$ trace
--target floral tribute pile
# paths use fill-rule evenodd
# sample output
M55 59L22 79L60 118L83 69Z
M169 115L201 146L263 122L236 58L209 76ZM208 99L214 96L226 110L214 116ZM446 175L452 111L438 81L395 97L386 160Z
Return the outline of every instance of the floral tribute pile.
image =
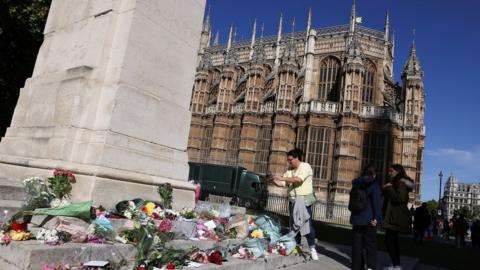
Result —
M48 245L59 245L66 242L83 243L97 243L101 244L117 242L136 245L135 270L178 269L184 267L192 267L210 263L221 265L230 256L252 260L272 254L279 254L285 256L296 253L296 245L293 234L288 233L282 236L280 223L268 216L231 215L231 207L225 203L217 210L209 204L200 205L194 209L184 209L178 212L171 209L172 201L172 186L167 183L159 186L160 201L146 201L140 198L118 202L114 209L106 210L102 206L93 207L91 202L78 202L74 203L69 200L75 177L71 172L64 170L55 170L47 182L37 176L23 180L26 191L26 200L22 210L5 223L0 223L0 243L6 245L13 241L21 241L34 239ZM166 243L175 239L187 239L192 241L237 239L236 244L204 250L194 247L187 249L176 249L167 247ZM36 229L35 235L29 231L29 226L33 230L34 224L28 224L35 215L49 216L54 218ZM53 262L53 264L43 266L44 270L70 269L70 264L63 262Z

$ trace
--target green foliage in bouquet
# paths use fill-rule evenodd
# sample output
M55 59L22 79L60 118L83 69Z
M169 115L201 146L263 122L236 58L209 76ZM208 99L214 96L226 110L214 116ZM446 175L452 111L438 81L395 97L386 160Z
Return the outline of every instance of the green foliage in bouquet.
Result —
M173 196L172 195L173 189L170 183L166 183L164 184L160 184L158 188L158 192L161 197L163 201L163 205L165 209L171 209L172 207Z
M75 180L75 178L73 174L67 170L60 170L56 169L54 172L54 176L48 178L50 192L51 191L55 197L59 199L63 199L71 196L72 184Z
M160 268L168 264L174 264L176 269L182 269L182 267L187 265L190 258L191 254L199 250L197 247L193 247L186 249L181 249L165 248L164 246L160 246L152 252L148 258L149 262L148 265L155 267Z
M153 224L148 224L144 225L139 223L135 223L134 230L124 231L121 236L129 242L133 242L137 247L137 252L136 259L137 263L144 261L149 258L151 253L155 250L159 248L159 246L164 246L165 243L170 241L174 239L175 235L173 232L162 232L157 230Z

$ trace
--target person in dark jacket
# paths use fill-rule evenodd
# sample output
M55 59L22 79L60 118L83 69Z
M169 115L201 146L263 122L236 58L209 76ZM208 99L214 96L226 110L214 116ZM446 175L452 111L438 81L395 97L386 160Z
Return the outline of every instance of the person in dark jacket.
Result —
M383 227L385 230L385 245L392 261L393 266L391 269L399 270L402 269L400 265L400 250L398 238L399 233L407 233L409 230L409 210L407 205L409 200L409 196L408 193L412 190L414 185L412 179L408 177L402 165L398 164L394 164L389 167L388 172L391 181L383 185L384 206L383 213L384 211Z
M363 269L364 263L362 258L363 250L366 254L366 264L368 269L377 269L377 243L376 239L377 231L377 227L382 223L381 200L381 195L380 188L375 178L375 170L373 166L369 165L364 170L361 177L355 179L352 183L352 187L356 186L365 189L367 196L367 204L366 208L358 212L352 212L350 219L350 221L353 226L352 255L351 261L352 263L352 269L357 270Z
M480 220L477 219L472 225L471 230L471 238L472 246L473 248L477 248L480 247Z
M430 224L431 217L430 216L429 211L428 213L427 203L423 202L421 206L416 208L415 210L414 219L414 243L422 244L423 243L423 239L425 235L426 230Z
M461 248L459 247L465 248L466 246L465 241L465 237L467 234L468 228L468 224L466 220L465 221L465 217L462 213L459 218L455 220L454 224L455 236L456 244L457 248Z

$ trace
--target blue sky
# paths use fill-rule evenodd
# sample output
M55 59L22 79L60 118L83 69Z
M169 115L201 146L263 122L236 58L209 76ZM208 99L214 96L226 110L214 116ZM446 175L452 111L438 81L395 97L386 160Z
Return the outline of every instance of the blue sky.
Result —
M480 182L480 125L478 119L480 115L480 89L475 83L480 71L480 0L357 0L357 15L363 17L363 25L383 31L386 9L390 10L390 23L396 34L395 65L395 76L397 80L407 58L412 40L412 29L416 29L417 54L424 68L427 107L426 114L426 137L422 199L438 198L438 172L443 169L444 182L451 172L463 182ZM312 7L312 27L323 27L348 23L351 5L351 0L246 0L239 1L223 0L207 0L207 6L211 5L211 19L213 31L220 30L220 43L226 43L229 25L234 24L237 28L237 39L249 39L254 18L257 18L258 25L265 24L265 35L276 35L279 14L282 12L284 17L284 30L290 32L292 17L296 18L296 31L305 29L308 8Z

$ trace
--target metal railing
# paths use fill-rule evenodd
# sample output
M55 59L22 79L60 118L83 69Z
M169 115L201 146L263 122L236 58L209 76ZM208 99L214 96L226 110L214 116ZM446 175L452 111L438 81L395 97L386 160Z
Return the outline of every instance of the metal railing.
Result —
M322 201L316 201L312 207L313 220L319 221L338 224L349 225L350 213L348 209L348 205L343 203L329 203ZM288 202L288 197L284 195L273 194L269 194L268 200L265 209L267 211L275 213L282 215L289 215Z

